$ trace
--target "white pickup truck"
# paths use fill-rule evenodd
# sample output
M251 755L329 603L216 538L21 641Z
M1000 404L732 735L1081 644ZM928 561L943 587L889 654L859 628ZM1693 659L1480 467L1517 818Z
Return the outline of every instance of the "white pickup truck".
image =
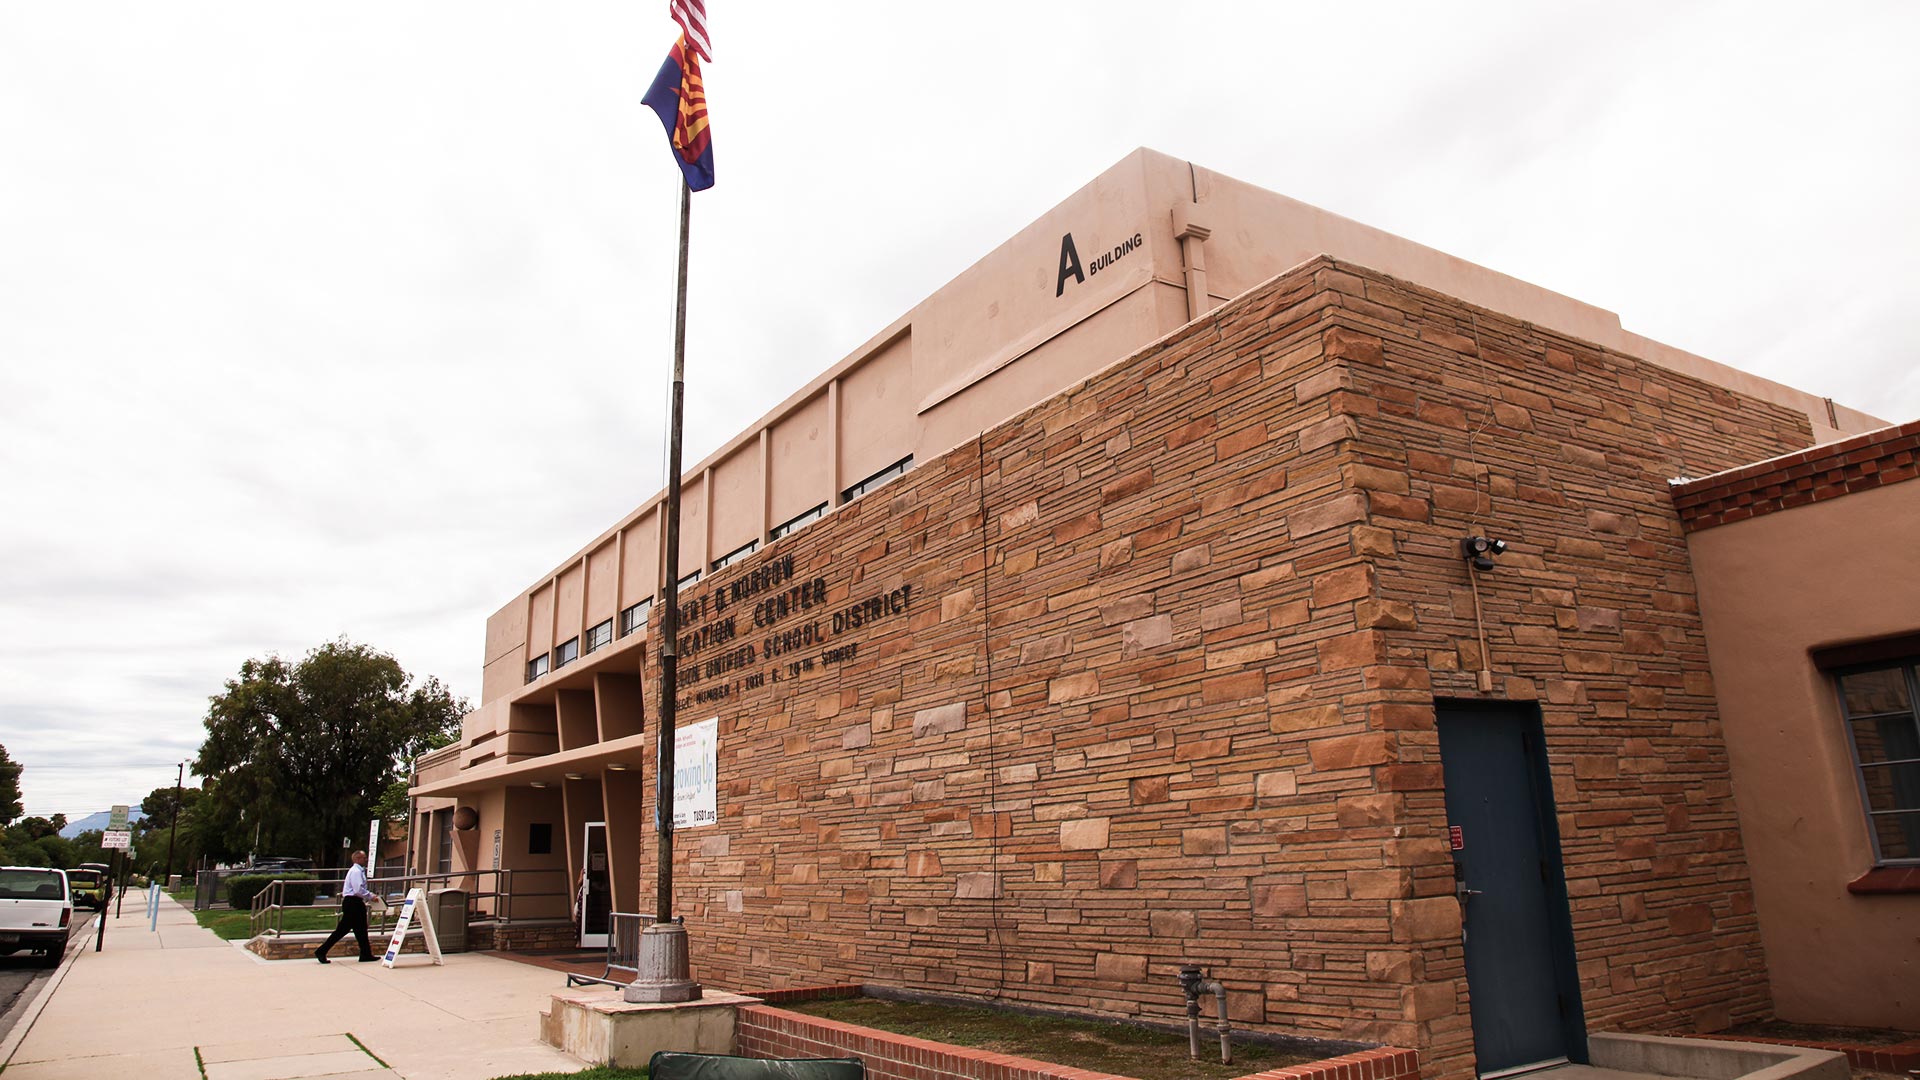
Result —
M64 872L56 868L0 866L0 955L8 955L23 949L31 949L41 956L46 967L57 967L64 952L73 909L69 882Z

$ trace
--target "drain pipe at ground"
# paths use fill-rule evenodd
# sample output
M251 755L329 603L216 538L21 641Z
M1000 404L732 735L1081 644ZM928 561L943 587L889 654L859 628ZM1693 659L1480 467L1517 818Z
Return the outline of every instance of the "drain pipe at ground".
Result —
M1222 1064L1232 1063L1227 996L1224 986L1217 981L1206 978L1205 972L1198 965L1182 965L1178 978L1187 1000L1187 1010L1190 1058L1200 1060L1200 996L1205 993L1211 993L1216 997L1219 1019L1220 1059Z

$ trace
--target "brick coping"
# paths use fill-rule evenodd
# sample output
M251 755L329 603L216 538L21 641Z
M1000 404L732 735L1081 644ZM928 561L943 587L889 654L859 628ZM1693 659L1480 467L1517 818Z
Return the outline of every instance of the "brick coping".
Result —
M782 1009L777 1004L857 996L865 990L860 984L834 984L754 993L769 1004L743 1007L739 1015L740 1052L752 1056L801 1056L794 1052L861 1056L873 1077L961 1077L970 1080L1134 1080L1128 1077L916 1038ZM1394 1047L1379 1047L1293 1066L1247 1074L1236 1080L1415 1080L1420 1076L1417 1052Z
M1790 1046L1843 1053L1854 1068L1896 1073L1920 1068L1920 1037L1899 1044L1876 1045L1751 1035L1721 1034L1706 1034L1691 1037L1715 1040Z
M1672 485L1670 495L1687 531L1691 532L1920 477L1920 421L1912 421Z

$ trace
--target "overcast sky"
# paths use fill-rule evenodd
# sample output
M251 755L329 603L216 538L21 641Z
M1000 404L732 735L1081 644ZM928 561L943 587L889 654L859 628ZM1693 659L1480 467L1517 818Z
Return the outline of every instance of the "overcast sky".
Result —
M675 35L664 3L0 3L0 742L23 764L26 810L79 816L167 784L199 744L206 701L248 656L298 654L339 635L372 644L477 700L485 617L660 487L678 177L656 119L638 101ZM710 0L716 60L707 70L719 184L694 200L687 461L696 461L991 248L1137 146L1148 145L1618 312L1627 328L1901 422L1920 416L1920 122L1920 4L1684 4L803 4Z

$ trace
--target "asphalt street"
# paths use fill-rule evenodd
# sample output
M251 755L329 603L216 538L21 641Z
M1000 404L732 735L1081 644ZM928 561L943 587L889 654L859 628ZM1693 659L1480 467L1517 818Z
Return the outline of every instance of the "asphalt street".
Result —
M42 959L27 949L0 957L0 1038L4 1038L18 1017L19 1011L32 1001L42 984L55 973L54 969L42 967ZM68 952L84 947L91 948L95 914L77 911L69 930Z

